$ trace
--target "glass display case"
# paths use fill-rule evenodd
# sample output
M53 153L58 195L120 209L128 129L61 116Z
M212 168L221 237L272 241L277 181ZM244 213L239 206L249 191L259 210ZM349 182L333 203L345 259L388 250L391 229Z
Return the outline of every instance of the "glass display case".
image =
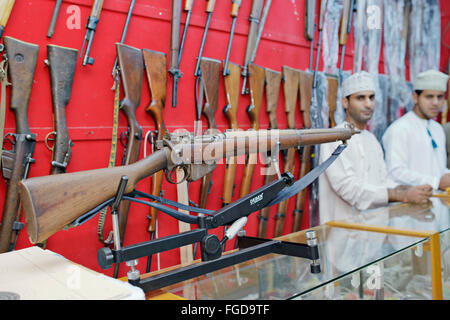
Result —
M424 205L396 204L386 207L354 213L350 218L344 220L327 222L327 225L331 226L370 231L391 234L425 237L429 239L428 244L423 247L423 258L420 262L422 271L431 273L432 279L431 285L433 298L438 299L450 299L450 216L449 205L445 199L436 198L432 198L429 204ZM402 238L398 238L400 242L391 244L396 248L403 248ZM423 285L430 286L424 283Z
M310 260L284 255L270 254L169 286L148 294L148 298L173 297L188 299L244 299L249 300L266 299L426 299L432 297L421 295L420 291L411 287L411 279L416 279L421 283L431 283L431 273L427 270L418 274L415 266L424 247L428 246L429 238L390 234L322 225L314 228L317 234L320 255L321 271L318 275L310 272ZM282 240L300 243L306 243L305 230L278 238Z

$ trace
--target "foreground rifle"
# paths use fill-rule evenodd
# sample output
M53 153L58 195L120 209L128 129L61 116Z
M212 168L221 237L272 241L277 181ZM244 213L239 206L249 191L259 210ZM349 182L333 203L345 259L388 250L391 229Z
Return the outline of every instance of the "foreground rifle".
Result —
M229 128L233 131L238 131L237 114L239 98L240 72L240 66L234 63L230 62L228 64L228 74L225 76L224 81L227 104L224 108L223 112L229 123ZM231 157L227 160L224 179L223 202L223 206L224 206L232 202L234 186L235 172L237 161L237 157Z
M265 70L266 80L265 78L266 88L266 110L268 114L269 122L269 129L278 129L276 115L279 93L281 82L282 77L281 73L267 68ZM260 214L259 219L258 237L265 237L267 229L267 223L269 216L270 207L266 207L261 210ZM270 170L276 169L271 166L272 162L271 162L265 166L266 168L264 184L265 186L273 181L277 178L277 173L267 172ZM272 159L277 161L278 155L279 154L269 155Z
M166 97L166 89L167 79L165 71L166 69L166 54L164 53L143 49L142 51L151 97L151 103L147 106L146 111L153 119L155 123L157 140L162 140L168 132L163 119L163 113ZM161 170L152 175L151 180L151 191L154 196L161 196L161 187L163 179L163 171ZM150 233L150 238L153 239L156 231L157 209L151 206L150 211L150 223L148 229ZM151 261L150 257L149 257L147 270L149 270Z
M313 81L313 74L305 71L300 71L299 80L300 107L300 111L302 115L303 125L304 129L311 129L310 109ZM307 188L305 188L296 195L296 203L293 216L294 215L293 232L300 230L303 217ZM307 145L300 148L301 162L299 177L301 179L311 170L311 146Z
M298 97L299 85L299 70L294 69L287 66L283 66L283 75L284 85L283 87L285 99L285 109L287 117L289 129L296 129L295 118L295 108ZM284 227L284 222L289 200L287 199L280 203L275 217L276 221L274 234L274 238L282 235ZM289 172L294 173L295 156L296 149L289 149L284 164L284 172Z
M221 62L218 60L206 58L202 58L200 62L201 77L202 85L206 99L201 111L207 119L209 132L213 133L218 131L215 119L215 114L218 104L218 96L220 77L220 70ZM199 202L199 208L205 208L207 199L212 182L211 181L212 172L207 173L209 174L204 175L201 184ZM196 106L199 108L202 106Z
M0 253L6 252L14 249L18 234L23 225L20 223L19 198L18 183L23 179L27 177L30 164L34 162L33 155L37 135L30 133L27 114L29 101L38 54L39 47L34 44L28 43L9 37L4 37L4 42L9 66L8 70L11 82L10 109L14 112L16 127L16 133L7 135L8 139L12 145L12 150L3 150L2 155L2 173L7 182L7 187L0 229Z
M93 40L94 35L96 30L97 22L98 24L104 0L94 0L88 20L86 26L86 32L82 47L80 54L80 59L84 53L82 64L84 66L87 64L93 65L95 59L89 56L89 55ZM85 45L86 47L86 51L84 51Z
M250 64L248 67L249 71L249 78L250 98L251 104L247 107L246 112L250 119L250 130L259 130L260 120L259 120L263 97L265 80L265 69L254 64ZM254 168L257 161L257 153L252 153L248 155L241 184L240 197L247 195L250 191L250 190Z
M143 60L141 50L124 44L116 43L117 54L124 93L124 97L120 103L120 109L126 117L128 127L126 140L126 144L122 161L122 165L127 165L137 161L140 153L140 149L142 138L142 127L138 124L136 116L136 110L140 103L142 86L143 72ZM129 206L129 201L122 201L118 209L119 227L122 242L124 237L128 214Z
M159 150L133 164L129 165L39 177L22 180L19 185L30 242L35 243L43 241L56 232L69 225L73 226L83 222L102 209L101 205L107 200L110 205L114 200L119 183L124 175L129 179L123 191L123 195L132 192L139 181L163 169L169 172L181 165L187 173L186 181L196 181L202 177L194 174L199 170L191 170L194 162L199 162L199 155L204 166L213 171L216 165L209 163L228 157L254 152L261 152L251 147L253 145L263 146L266 151L276 147L280 150L297 147L301 145L323 143L349 139L356 131L351 128L339 128L337 129L298 130L265 130L241 132L228 132L211 136L188 136L188 142L176 144L176 141L185 141L176 137L168 143L163 141L156 142L160 146Z

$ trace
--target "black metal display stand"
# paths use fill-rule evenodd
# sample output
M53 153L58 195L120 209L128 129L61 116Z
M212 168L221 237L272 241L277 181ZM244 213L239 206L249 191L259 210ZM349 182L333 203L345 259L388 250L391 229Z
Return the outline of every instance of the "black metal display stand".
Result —
M114 248L106 247L98 250L98 262L102 269L107 269L117 263L125 262L132 268L127 277L130 283L139 287L147 292L199 276L214 271L268 254L275 253L311 259L311 272L316 273L320 272L319 253L314 231L309 232L307 238L307 244L302 244L282 241L248 237L238 237L239 251L221 256L223 244L234 236L243 226L249 214L260 210L270 203L281 190L293 183L293 174L285 173L278 179L266 185L209 215L193 216L179 213L175 218L197 225L197 229L124 247L121 247L120 243L117 214L117 209L121 200L132 200L136 197L147 197L151 199L151 195L136 191L124 196L124 191L128 178L123 176L119 185L116 197L104 203L110 205L113 224ZM134 267L138 258L150 256L157 253L195 243L199 244L202 262L150 277L142 278ZM222 241L215 234L209 234L208 230L227 225L232 225L227 229L234 234L226 233ZM150 205L154 205L150 202L137 201ZM87 213L88 218L93 214Z

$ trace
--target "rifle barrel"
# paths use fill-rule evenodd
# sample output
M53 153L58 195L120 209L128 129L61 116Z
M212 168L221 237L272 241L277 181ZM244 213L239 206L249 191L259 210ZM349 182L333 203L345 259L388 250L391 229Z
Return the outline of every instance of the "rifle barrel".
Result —
M51 22L50 20L49 28L47 33L47 37L50 38L51 38L54 32L55 25L58 18L59 13L62 0L56 0L52 15Z

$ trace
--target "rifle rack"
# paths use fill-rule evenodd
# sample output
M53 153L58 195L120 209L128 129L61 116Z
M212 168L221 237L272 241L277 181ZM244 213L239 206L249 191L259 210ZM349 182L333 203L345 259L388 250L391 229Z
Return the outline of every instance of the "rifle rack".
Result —
M123 175L116 196L83 216L92 217L94 210L98 212L99 208L111 204L111 213L113 221L114 249L107 247L98 250L98 262L101 268L108 269L115 263L125 262L132 268L128 275L128 282L141 288L146 292L154 290L249 260L271 253L282 254L311 259L311 273L320 273L319 253L315 231L307 231L307 244L289 242L242 236L238 236L239 251L222 256L222 247L226 240L232 239L237 232L242 228L248 215L263 208L284 188L293 183L293 175L285 172L280 178L231 203L217 211L210 211L209 215L199 216L190 216L171 209L165 212L179 220L198 225L197 229L124 247L121 247L117 220L117 207L122 199L140 202L152 206L156 204L133 199L138 196L152 199L156 197L136 190L127 195L122 194L128 179ZM137 263L136 259L194 243L200 243L202 262L150 277L142 278L134 267ZM231 224L228 232L221 241L216 235L209 234L207 230ZM200 210L193 207L188 207L194 212ZM84 223L88 219L81 219ZM169 201L171 205L176 205Z

